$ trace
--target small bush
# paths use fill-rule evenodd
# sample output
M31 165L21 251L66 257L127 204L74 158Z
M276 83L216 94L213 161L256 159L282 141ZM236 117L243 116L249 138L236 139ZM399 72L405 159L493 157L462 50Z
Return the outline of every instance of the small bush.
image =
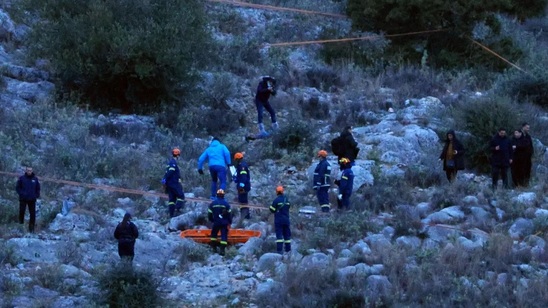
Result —
M63 282L63 278L61 270L59 266L61 264L43 264L35 269L33 275L35 282L40 286L44 288L53 290L62 291L64 286Z
M210 254L210 249L206 245L196 244L187 245L178 247L174 252L179 255L179 265L184 269L188 268L189 264L195 262L201 262L205 261Z
M324 102L320 102L319 97L314 96L306 100L302 99L298 102L301 107L302 111L306 118L319 119L327 119L329 116L329 104Z
M107 270L101 274L98 280L99 288L103 295L103 304L107 304L110 307L156 307L161 306L161 300L157 290L159 283L152 272L146 271L138 271L127 265L121 265Z

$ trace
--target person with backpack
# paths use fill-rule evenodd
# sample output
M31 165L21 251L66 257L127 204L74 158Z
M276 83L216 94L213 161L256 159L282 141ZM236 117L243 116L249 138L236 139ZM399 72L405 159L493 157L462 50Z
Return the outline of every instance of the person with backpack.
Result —
M122 261L126 262L131 265L135 254L134 251L135 242L139 235L138 230L136 226L131 220L132 217L130 213L125 213L123 219L117 226L114 232L114 236L118 241L118 253Z
M274 221L276 237L276 243L277 253L283 254L284 249L287 254L291 251L291 245L290 214L290 207L291 205L288 199L284 194L284 187L280 185L276 187L276 197L269 208L271 213L275 214Z
M313 188L316 192L318 201L322 212L327 213L330 211L330 207L329 194L328 192L331 185L331 166L327 160L327 151L323 150L320 150L317 155L320 160L315 169L313 176Z
M331 142L332 152L338 156L338 162L343 158L348 158L353 166L360 150L360 149L352 134L352 126L346 126L343 130L338 137L334 138Z
M161 183L165 186L165 190L168 195L168 208L170 217L174 217L176 210L180 211L184 204L185 198L181 182L180 171L177 162L180 156L181 152L179 148L172 148L172 157L168 163L164 176Z
M271 105L269 101L270 96L275 96L276 92L275 88L276 82L275 78L268 76L263 76L260 81L257 87L255 98L255 102L258 114L258 120L259 136L262 137L268 136L263 123L263 109L265 109L269 112L271 119L273 129L277 130L279 126L278 125L275 112Z

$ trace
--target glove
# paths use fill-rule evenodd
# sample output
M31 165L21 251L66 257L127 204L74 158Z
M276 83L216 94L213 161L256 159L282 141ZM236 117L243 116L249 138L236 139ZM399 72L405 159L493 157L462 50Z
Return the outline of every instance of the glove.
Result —
M339 194L338 197L339 200L342 200L343 195L341 194Z
M313 186L313 190L317 190L320 188L317 186Z
M198 169L198 173L201 175L205 174L204 173L202 169Z
M166 184L166 180L164 177L161 181L161 182L164 186Z
M243 183L239 183L239 187L243 188L244 186L245 188L245 184Z

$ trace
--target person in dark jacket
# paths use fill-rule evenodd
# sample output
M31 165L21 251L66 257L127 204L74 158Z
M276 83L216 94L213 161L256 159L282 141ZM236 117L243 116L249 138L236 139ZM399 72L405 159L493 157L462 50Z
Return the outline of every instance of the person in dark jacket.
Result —
M219 180L219 188L226 191L227 173L227 167L232 167L230 153L227 147L219 141L218 137L214 137L209 146L200 156L198 160L198 174L203 175L204 173L202 168L206 160L208 161L209 169L211 177L211 200L216 200L217 183Z
M285 195L283 186L276 186L276 192L277 196L272 203L269 209L271 213L274 213L274 219L276 238L276 243L277 253L282 254L284 250L288 254L291 250L291 241L290 218L289 214L291 205L288 199Z
M351 164L354 165L355 160L360 150L358 147L358 144L354 138L352 132L352 126L346 126L341 133L340 136L342 139L342 151L338 157L339 163L342 158L346 158L350 160Z
M114 232L114 236L118 241L118 253L122 261L128 262L130 265L132 262L135 254L134 251L135 242L139 235L138 230L136 226L131 220L132 216L128 213L126 213L123 218L123 219L117 226Z
M511 139L512 151L512 161L511 168L512 182L514 187L522 187L526 186L526 171L528 159L530 159L528 151L528 141L524 137L521 130L518 129L514 131L512 141Z
M248 194L251 188L250 179L250 172L248 166L248 164L244 161L244 157L243 153L239 152L234 155L234 159L236 166L236 173L233 179L234 183L236 184L238 196L238 201L240 204L240 213L242 218L246 219L250 219L250 210L248 206L244 206L248 204Z
M223 189L219 189L217 192L217 198L209 205L208 210L208 220L213 223L210 239L210 244L214 251L217 252L217 247L220 246L220 255L223 256L225 255L225 250L228 243L228 239L229 227L232 223L232 217L231 208L228 202L224 199L225 193ZM218 242L217 237L220 230L221 236L221 240Z
M439 158L441 160L443 160L443 169L446 173L447 178L449 182L453 182L456 178L458 170L464 170L464 155L465 151L463 146L461 142L457 139L454 130L449 130L446 135L446 138L444 146Z
M506 135L506 131L504 128L500 128L494 136L490 142L491 157L492 177L492 188L494 191L497 187L498 180L500 174L503 184L503 188L508 188L508 184L507 173L508 168L512 162L512 149L511 144L509 139Z
M255 102L257 109L258 115L258 119L259 135L264 136L268 135L264 127L263 120L263 109L266 109L269 113L271 118L272 126L274 130L278 129L278 125L275 112L271 105L269 101L270 95L275 96L276 92L275 87L276 81L273 77L269 76L263 76L258 84L255 98Z
M329 195L328 191L331 185L331 166L327 160L327 151L323 150L320 150L317 155L320 160L316 167L314 171L313 178L313 188L316 192L318 201L322 212L328 213L330 210L330 206Z
M530 130L530 126L528 123L524 123L523 122L521 131L526 145L525 148L525 156L526 158L524 167L525 173L525 178L523 187L524 186L528 186L531 178L532 162L532 158L534 154L534 148L532 138L529 132Z
M36 202L40 197L40 184L37 177L35 175L32 167L25 167L25 174L20 177L19 178L16 184L16 191L19 196L19 223L24 225L24 218L27 205L29 210L29 232L33 234L35 229L36 211Z
M162 182L165 186L166 193L168 194L168 206L170 217L174 217L175 213L175 210L180 211L184 204L185 198L181 182L180 171L177 162L180 156L181 152L179 148L174 148L172 151L172 157L169 162L167 166L165 174L162 180Z
M341 166L342 172L340 180L337 180L336 183L339 187L339 192L337 200L338 204L338 210L350 210L350 198L352 194L353 188L354 175L352 169L352 165L351 161L347 158L343 158L338 162Z

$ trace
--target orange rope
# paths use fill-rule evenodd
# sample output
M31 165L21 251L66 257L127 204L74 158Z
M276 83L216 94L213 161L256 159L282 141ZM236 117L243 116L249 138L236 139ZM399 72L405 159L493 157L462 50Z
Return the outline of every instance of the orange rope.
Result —
M331 13L315 11L283 7L279 7L275 6L267 5L256 4L239 1L219 0L207 0L205 1L220 3L228 4L238 6L254 8L260 9L271 10L291 12L301 13L315 15L319 15L338 18L348 18L348 16L340 14Z
M515 64L511 62L497 53L489 48L478 42L469 37L466 37L475 44L479 46L483 49L497 57L508 64L515 68L524 73L529 74L529 73L521 68Z

